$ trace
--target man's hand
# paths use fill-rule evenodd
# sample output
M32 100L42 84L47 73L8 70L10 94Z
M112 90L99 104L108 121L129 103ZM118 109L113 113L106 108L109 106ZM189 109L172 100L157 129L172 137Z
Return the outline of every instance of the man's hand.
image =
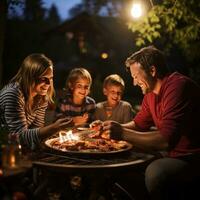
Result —
M89 125L90 127L91 128L97 131L101 131L102 129L103 122L100 120L96 120L94 121Z
M122 140L123 130L123 129L120 123L119 123L115 121L107 121L103 122L103 130L107 130L110 131L110 138L113 139L118 140Z

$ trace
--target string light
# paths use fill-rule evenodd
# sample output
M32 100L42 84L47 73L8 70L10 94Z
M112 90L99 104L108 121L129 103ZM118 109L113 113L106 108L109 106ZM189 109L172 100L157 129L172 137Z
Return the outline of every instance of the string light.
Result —
M108 54L104 52L104 53L101 54L101 58L103 59L107 59L108 58Z
M139 3L134 3L131 10L131 14L133 18L137 18L141 17L142 13L143 15L142 9L142 5Z

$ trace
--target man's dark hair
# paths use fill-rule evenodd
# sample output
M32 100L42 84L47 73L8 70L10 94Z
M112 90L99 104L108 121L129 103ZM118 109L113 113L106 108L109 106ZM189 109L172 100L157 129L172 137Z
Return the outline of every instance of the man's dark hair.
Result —
M136 62L141 64L143 68L145 71L149 71L149 70L151 66L155 66L157 71L157 74L158 78L163 78L169 71L166 64L165 58L163 53L155 47L153 46L147 46L149 47L145 47L131 55L132 56L128 57L125 63L126 67L130 69L130 65Z

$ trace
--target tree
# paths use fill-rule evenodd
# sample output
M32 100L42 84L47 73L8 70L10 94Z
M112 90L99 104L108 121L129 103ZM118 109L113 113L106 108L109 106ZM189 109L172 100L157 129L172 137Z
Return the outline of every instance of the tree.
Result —
M31 21L40 21L44 19L45 14L45 10L42 6L43 4L42 0L25 0L25 4L24 13L25 19Z
M3 51L3 62L4 66L3 73L3 80L6 84L10 78L16 73L21 62L28 54L38 52L42 52L43 43L44 37L43 33L46 28L45 13L46 10L42 7L42 0L11 0L7 1L8 5L8 11L11 9L11 5L19 14L15 15L16 12L8 12L6 18L6 29L4 43L5 43Z
M49 24L49 28L54 28L52 27L58 26L61 20L60 21L60 17L58 13L57 7L53 4L49 10L48 12L47 23Z
M2 0L1 2L0 0L0 14L1 12L0 17L0 89L1 87L2 81L3 65L2 57L3 57L4 42L5 34L5 27L7 12L7 2L6 0Z
M0 89L2 84L3 65L3 61L4 47L5 36L6 30L6 21L8 14L8 9L12 10L13 13L16 13L15 6L23 4L22 3L22 2L18 0L0 0Z
M86 12L90 14L91 15L101 15L103 12L103 15L112 16L117 16L124 17L126 14L132 0L82 0L82 2L81 3L74 6L70 11L70 15L73 16L74 16L81 13L82 12Z

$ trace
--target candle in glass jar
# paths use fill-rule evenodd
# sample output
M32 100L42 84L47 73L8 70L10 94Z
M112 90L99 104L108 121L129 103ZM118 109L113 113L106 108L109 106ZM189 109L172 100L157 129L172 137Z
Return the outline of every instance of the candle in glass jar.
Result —
M16 163L15 150L15 145L9 145L9 158L8 156L9 167L15 167Z
M16 163L16 159L14 154L11 154L10 157L10 167L15 167Z

